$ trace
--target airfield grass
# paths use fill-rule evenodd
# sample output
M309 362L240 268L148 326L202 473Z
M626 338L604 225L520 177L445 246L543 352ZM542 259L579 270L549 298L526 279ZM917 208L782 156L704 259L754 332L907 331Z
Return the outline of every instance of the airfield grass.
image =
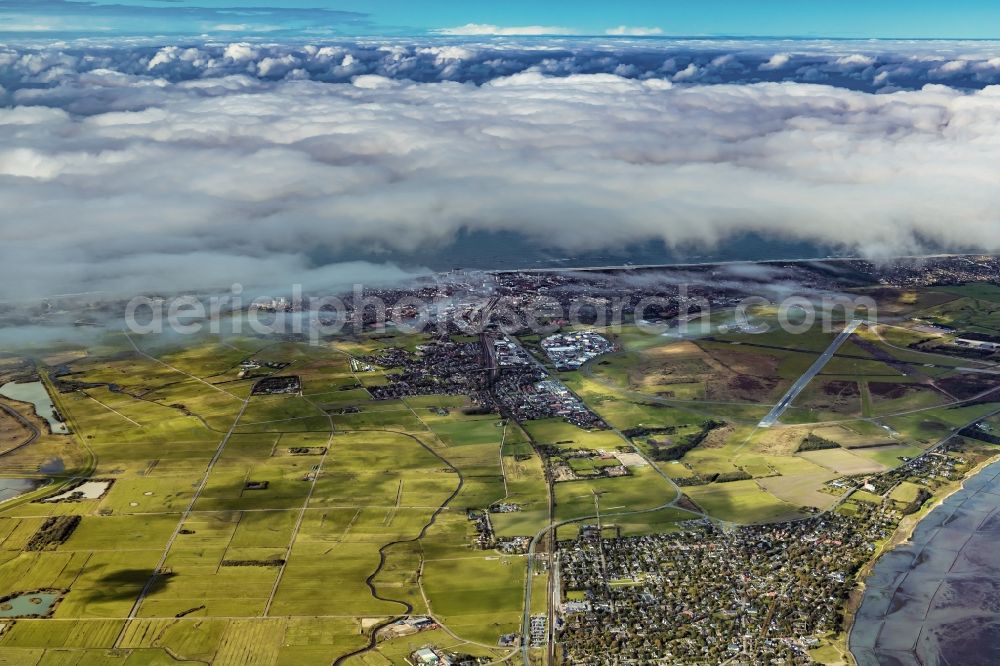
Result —
M881 325L878 329L879 336L871 335L865 336L870 342L892 357L901 361L918 367L921 373L934 377L947 372L952 368L968 365L968 360L933 352L934 340L944 340L943 336L909 329L892 325ZM913 347L926 342L920 350ZM927 367L933 365L938 367Z
M894 444L898 442L890 437L885 430L869 422L860 420L840 423L834 425L811 428L810 432L814 435L834 442L847 449L875 447Z
M956 407L945 407L928 410L916 413L884 418L882 422L898 433L903 440L925 448L951 435L954 430L978 419L983 418L1000 409L1000 403L992 402Z
M831 419L845 418L851 416L861 416L863 407L861 390L857 379L852 377L829 379L822 377L818 377L810 383L795 401L795 406L810 410ZM824 420L821 416L818 420Z
M932 408L951 402L951 398L934 388L901 381L895 381L890 384L890 391L903 392L901 397L882 397L876 387L885 387L885 382L869 382L869 392L871 396L872 416L884 416L904 412Z
M623 387L609 386L581 372L561 374L562 381L585 401L588 405L609 424L615 428L624 429L639 427L661 427L690 424L704 419L697 412L681 408L664 400L658 403L653 401L657 396L646 397L640 393L630 391Z
M975 299L988 301L1000 304L1000 287L992 283L972 283L961 285L950 285L937 287L936 290L946 293Z
M565 381L615 427L668 424L679 416L690 421L715 414L732 422L757 422L830 343L836 335L815 328L803 334L791 334L775 327L771 332L755 335L732 333L715 335L694 342L654 336L640 345L625 344L624 351L605 356L586 365L583 372L563 376ZM844 388L874 379L883 382L910 381L895 369L872 357L868 351L849 340L784 416L787 423L805 423L862 416L871 407L869 394L860 387L851 393ZM929 400L914 407L934 406L943 396L931 390ZM655 404L672 406L674 410L649 410ZM593 379L582 376L589 373Z
M995 299L994 290L989 290L990 299L981 298L986 287L981 286L968 291L956 300L923 310L919 316L934 323L947 325L965 332L976 332L990 334L1000 333L1000 303Z

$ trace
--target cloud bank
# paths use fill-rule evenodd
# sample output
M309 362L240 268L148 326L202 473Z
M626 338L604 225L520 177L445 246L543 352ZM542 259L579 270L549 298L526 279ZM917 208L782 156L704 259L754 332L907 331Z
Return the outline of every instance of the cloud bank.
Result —
M629 26L622 25L605 30L606 35L621 36L657 36L663 34L663 30L657 27Z
M709 246L746 231L846 248L872 256L950 248L1000 249L1000 131L1000 87L925 84L913 89L869 90L802 81L705 81L703 67L757 77L764 63L787 68L774 48L750 58L744 54L658 55L660 77L640 75L639 51L542 58L532 51L469 44L290 47L230 44L121 49L8 49L0 52L0 200L4 261L0 263L0 299L94 290L125 292L293 282L317 286L408 275L409 269L345 262L355 252L392 251L419 267L421 252L446 247L463 231L509 232L572 254L659 238L671 246ZM824 54L829 71L858 72L890 59L883 54ZM910 78L938 76L942 65L913 59ZM961 70L985 72L981 59Z
M561 35L571 35L576 32L571 28L560 26L547 26L537 25L504 27L492 24L485 24L469 23L461 26L442 28L433 31L441 35L460 36L538 36Z
M90 40L53 46L24 43L0 47L0 83L10 89L57 85L61 80L93 71L106 70L132 76L156 77L170 82L238 75L273 81L289 77L334 83L349 83L355 76L367 74L418 82L451 81L481 85L494 79L528 71L538 71L557 78L578 74L611 74L628 79L657 79L694 84L784 82L815 83L871 92L918 89L930 83L975 90L1000 83L1000 42L954 42L834 41L676 40L653 36L633 39L623 33L655 30L622 26L612 30L620 34L584 39L551 35L541 38L529 35L568 30L554 26L504 27L472 24L452 29L467 35L411 41L387 40L324 43L320 45L230 41L123 46L110 41L105 47ZM525 32L530 36L503 35L503 31Z

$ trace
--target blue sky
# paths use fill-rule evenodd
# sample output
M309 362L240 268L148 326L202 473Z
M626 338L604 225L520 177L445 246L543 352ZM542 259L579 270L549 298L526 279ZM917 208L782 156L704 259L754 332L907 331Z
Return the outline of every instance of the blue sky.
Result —
M433 34L443 30L455 33L544 33L597 35L606 33L684 35L856 37L1000 38L1000 5L994 0L881 0L698 0L637 0L622 2L587 0L424 1L400 0L95 0L0 0L0 33L118 35L184 34L295 35L303 36Z

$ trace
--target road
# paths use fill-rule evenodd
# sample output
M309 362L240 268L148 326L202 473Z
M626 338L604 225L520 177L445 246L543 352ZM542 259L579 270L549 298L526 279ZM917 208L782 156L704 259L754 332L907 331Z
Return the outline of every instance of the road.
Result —
M804 374L796 381L785 395L759 423L757 427L768 428L776 424L787 409L812 380L836 354L839 349L864 321L855 319L850 322L847 326Z
M522 623L521 658L525 665L531 665L529 632L531 612L532 582L536 548L546 535L551 534L564 525L594 519L601 520L599 508L594 515L555 522L550 513L550 524L535 534L529 545L527 560L527 574L525 579L524 600ZM769 423L761 422L760 427L768 427L774 424L799 394L836 354L842 346L865 321L853 319L813 365L793 386L767 417L775 419ZM557 575L552 566L550 552L550 583L548 591L548 647L545 658L550 661L553 656L554 640L552 623L556 602L551 583L553 575ZM666 479L678 492L678 496L671 502L661 507L608 514L603 516L621 516L648 513L669 507L676 507L681 494L675 483L654 462L647 459L648 463ZM949 441L963 428L970 424L955 429L921 456L938 449ZM849 491L823 513L831 513L851 496ZM540 366L545 368L532 353L527 355ZM997 389L991 389L976 398L984 397ZM637 394L645 399L656 398L645 394ZM811 515L799 519L806 520L816 517ZM924 408L913 412L926 411L933 408ZM970 423L976 423L984 417L980 417ZM627 442L622 433L618 433ZM873 421L877 419L863 419Z
M911 333L912 330L902 326L898 326L881 322L878 326L871 328L881 343L887 347L908 354L917 354L942 360L946 360L951 362L957 361L956 357L945 354L917 349L901 347L894 344L888 340L882 335L881 328L894 328ZM962 359L960 361L986 367L990 367L995 364L989 362L975 359ZM942 366L935 367L953 367L952 363Z
M332 449L337 428L330 413L326 412L317 404L307 397L302 396L304 400L326 416L330 429L330 433L326 441L326 447L319 461L312 471L310 485L297 517L280 566L262 613L264 617L269 616L272 605L287 568L287 563L291 557L293 546L296 541L320 477Z
M0 403L0 408L8 414L29 431L29 437L24 441L12 448L0 454L0 456L5 456L34 442L40 435L40 430L30 421L17 411L7 405Z
M549 498L549 525L539 531L530 542L527 555L527 572L525 583L521 643L522 660L526 666L530 666L530 627L533 574L536 548L547 534L550 538L547 554L549 578L547 592L547 643L544 663L550 664L555 663L555 645L554 624L557 606L558 582L557 562L555 558L555 548L556 534L559 527L601 517L599 504L595 504L597 511L594 515L579 517L557 522L554 517L555 504L553 482L546 473ZM654 512L669 508L681 508L695 516L707 517L703 514L678 505L683 497L681 489L659 466L636 447L635 451L676 493L671 501L660 506L644 509L603 514L605 517L627 516ZM549 377L563 382L558 376L551 373L535 355L523 347L515 338L511 340ZM632 446L631 440L620 431L609 424L609 429L622 439L624 445ZM536 453L544 463L545 457L535 445L534 439L527 429L522 428L531 442ZM566 389L583 404L588 404L575 392L563 383Z
M244 400L231 426L216 448L214 453L191 498L169 538L157 563L132 606L127 618L129 620L135 619L143 602L150 593L157 581L161 579L164 574L164 568L171 549L186 522L193 512L194 507L207 485L212 472L247 408L250 400ZM124 637L129 623L125 622L115 642L115 648L119 647Z
M218 391L228 394L240 402L240 407L230 427L216 448L191 498L166 544L163 553L130 610L127 620L132 620L137 617L140 606L151 591L157 580L161 578L168 555L182 528L186 521L193 512L194 507L207 485L212 472L247 408L249 404L249 398L243 399L191 374L178 369L155 357L141 350L126 332L126 337L136 353L145 358L179 373L192 378ZM114 645L118 647L124 638L128 622L126 622L119 633Z
M551 523L535 534L530 543L527 558L528 569L525 581L521 650L523 663L528 666L532 663L529 658L530 642L530 626L533 568L536 549L539 543L547 534L551 533L554 540L557 529L567 525L596 519L598 515L579 516ZM627 511L619 511L601 514L603 518L611 518L633 516L651 513L670 508L677 508L678 497L669 502L659 506ZM554 650L550 625L549 642L547 655L551 656ZM685 509L692 513L694 517L708 517L704 514ZM554 616L553 608L548 611L550 616ZM547 590L550 600L553 591ZM550 583L553 577L550 573Z

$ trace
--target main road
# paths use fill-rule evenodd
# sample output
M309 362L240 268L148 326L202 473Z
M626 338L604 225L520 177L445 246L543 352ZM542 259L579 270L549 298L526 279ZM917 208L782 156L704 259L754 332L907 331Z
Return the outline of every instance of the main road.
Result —
M19 444L8 450L0 453L0 457L5 456L34 442L41 434L38 427L19 412L5 404L0 403L0 409L7 413L10 417L14 419L28 431L28 437Z
M530 666L532 600L534 567L537 549L541 541L548 535L549 539L546 555L548 562L546 625L547 643L543 664L555 664L555 613L559 596L557 564L555 558L557 531L559 527L597 518L599 523L601 516L599 509L594 515L580 516L559 521L555 520L555 499L553 482L546 470L546 480L549 502L549 524L537 532L530 541L527 553L527 568L525 581L521 639L521 655L524 666ZM604 517L623 517L655 512L670 508L680 508L696 516L707 518L706 514L679 505L683 497L681 489L667 473L636 446L635 451L674 491L674 498L662 505L642 509L605 513ZM580 396L555 375L531 352L526 349L514 338L509 339L547 376L558 381L582 404L587 404ZM545 465L545 459L530 432L521 425L536 453ZM620 437L625 445L632 446L631 441L618 429L608 424L609 429Z

